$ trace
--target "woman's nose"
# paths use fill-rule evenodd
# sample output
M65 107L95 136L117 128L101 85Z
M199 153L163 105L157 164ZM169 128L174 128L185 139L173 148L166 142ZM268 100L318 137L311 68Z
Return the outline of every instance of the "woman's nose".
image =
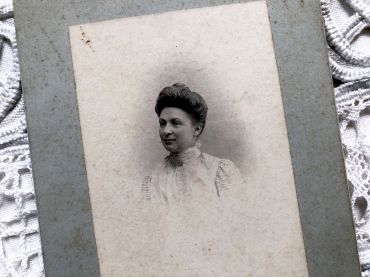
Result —
M168 135L172 133L172 127L171 126L167 124L164 128L163 133L164 131L164 134Z

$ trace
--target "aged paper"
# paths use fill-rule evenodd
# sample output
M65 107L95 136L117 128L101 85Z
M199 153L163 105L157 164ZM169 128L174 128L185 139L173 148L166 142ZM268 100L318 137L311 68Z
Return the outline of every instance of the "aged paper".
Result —
M302 276L307 275L307 269L286 128L269 21L265 0L247 3L178 11L69 27L81 126L100 267L103 275L144 276L180 276L207 275ZM203 96L208 106L206 127L198 142L201 152L212 156L209 161L231 161L243 179L231 191L231 197L227 199L218 194L210 197L190 183L186 183L192 194L183 199L171 198L159 202L143 201L142 190L145 179L168 154L158 135L159 123L154 108L159 93L164 87L181 82ZM172 189L170 185L179 183L176 175L187 167L178 164L172 172L160 173L159 187L165 183L169 193ZM220 162L215 167L218 179L224 169ZM194 177L185 176L184 180L201 176L194 167ZM216 180L210 179L209 184L214 184Z

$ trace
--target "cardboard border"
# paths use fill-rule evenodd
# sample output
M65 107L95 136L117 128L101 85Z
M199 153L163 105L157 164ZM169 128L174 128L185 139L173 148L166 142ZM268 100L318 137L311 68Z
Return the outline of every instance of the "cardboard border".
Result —
M329 64L324 28L322 23L320 1L310 0L298 0L284 1L268 0L269 13L278 68L293 167L303 235L309 276L361 276L352 215L336 110L334 92Z

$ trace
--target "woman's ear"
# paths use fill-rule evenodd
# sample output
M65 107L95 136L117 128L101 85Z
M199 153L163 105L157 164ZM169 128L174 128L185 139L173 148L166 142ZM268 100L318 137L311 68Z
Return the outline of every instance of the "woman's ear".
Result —
M195 134L197 138L201 133L203 128L203 124L201 123L199 123L195 128Z

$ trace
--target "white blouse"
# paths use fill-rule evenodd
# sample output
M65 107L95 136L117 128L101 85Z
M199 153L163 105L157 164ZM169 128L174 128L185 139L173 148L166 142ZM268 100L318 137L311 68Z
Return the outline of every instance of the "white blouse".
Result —
M171 154L164 159L149 175L144 178L141 191L143 200L155 201L168 204L174 202L178 203L199 198L203 201L207 199L212 200L219 200L224 198L234 190L236 186L243 184L240 174L234 163L226 159L222 159L203 153L197 147L192 147L179 154Z
M248 240L245 236L249 215L246 207L248 200L243 197L246 190L243 181L237 168L230 160L222 159L203 153L197 148L193 147L178 155L169 155L145 178L141 189L142 199L132 215L139 215L134 222L139 228L135 230L135 236L141 235L142 250L146 254L153 254L158 263L154 265L151 259L150 267L165 275L198 276L214 276L224 274L237 274L244 273L245 266L248 265L245 254ZM141 219L139 225L137 219ZM137 252L137 244L134 251Z

